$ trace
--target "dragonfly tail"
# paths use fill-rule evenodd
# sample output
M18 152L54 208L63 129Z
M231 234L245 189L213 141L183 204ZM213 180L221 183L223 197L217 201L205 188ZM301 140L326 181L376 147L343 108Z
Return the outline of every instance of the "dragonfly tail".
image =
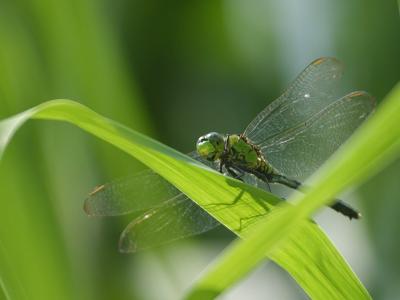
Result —
M331 208L340 213L350 218L350 220L353 219L360 219L361 217L361 213L351 207L351 206L344 202L340 200L336 200L336 202L329 206L331 207Z
M356 210L346 203L341 200L335 198L335 202L329 206L334 210L346 216L351 219L360 219L361 217L361 213ZM273 178L273 182L276 182L287 186L294 189L298 189L302 187L307 189L307 187L301 184L301 182L285 177L287 176L279 175L275 175Z

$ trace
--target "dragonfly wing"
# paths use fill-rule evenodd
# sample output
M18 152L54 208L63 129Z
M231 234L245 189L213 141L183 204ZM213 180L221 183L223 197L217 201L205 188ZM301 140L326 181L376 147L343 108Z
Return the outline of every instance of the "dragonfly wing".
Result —
M120 252L132 252L143 249L150 248L176 240L199 234L210 230L219 225L217 221L167 181L149 168L134 175L110 182L95 188L89 195L85 202L84 208L87 214L93 216L115 216L140 211L146 211L130 223L122 233L120 241ZM216 165L203 160L195 151L187 155L215 169Z
M175 197L181 193L180 191L156 173L148 169L145 170L131 176L110 182L95 188L89 195L85 201L84 208L86 213L91 216L114 216L126 214L138 211L147 210L167 200Z
M333 58L320 58L311 63L294 81L285 92L262 111L256 117L248 126L244 133L250 140L256 144L261 144L279 134L291 128L301 122L308 119L312 116L337 99L335 95L335 90L342 73L342 66L340 62Z
M85 212L91 216L114 216L126 214L139 211L145 211L157 206L166 201L173 199L182 194L181 192L161 176L149 169L147 169L133 175L110 182L96 187L89 195L85 201L84 208ZM187 154L195 159L200 160L196 152Z
M206 232L218 226L219 222L212 217L200 207L183 194L179 194L176 198L166 201L163 204L148 211L131 222L125 229L121 235L119 246L120 251L125 253L138 251L159 246L177 240Z
M119 243L119 250L125 253L129 253L156 247L170 242L200 234L212 230L221 224L194 202L182 193L177 196L161 204L161 205L150 210L133 220L124 230L121 235ZM254 185L262 189L268 189L267 184L250 174L246 174L243 178L248 184Z
M339 147L354 131L374 110L375 104L374 98L365 92L360 91L351 93L344 97L337 100L319 111L310 117L294 123L292 127L288 128L259 144L264 155L273 166L285 175L295 178L304 179L311 174L332 154L336 151Z

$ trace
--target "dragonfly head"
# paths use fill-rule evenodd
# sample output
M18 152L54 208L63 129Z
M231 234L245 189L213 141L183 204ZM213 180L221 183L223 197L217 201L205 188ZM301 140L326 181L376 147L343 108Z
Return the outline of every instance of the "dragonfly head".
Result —
M199 155L204 158L210 161L212 161L216 160L220 158L224 151L225 143L224 136L220 134L215 132L212 132L205 135L201 136L198 140L196 144L196 148Z

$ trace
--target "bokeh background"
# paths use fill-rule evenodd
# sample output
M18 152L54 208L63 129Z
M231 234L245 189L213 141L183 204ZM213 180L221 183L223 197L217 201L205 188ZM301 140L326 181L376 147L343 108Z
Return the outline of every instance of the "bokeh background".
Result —
M336 56L347 66L342 90L364 89L374 95L379 102L400 78L400 59L399 10L395 0L320 1L316 0L247 0L160 1L152 0L0 0L0 118L4 118L47 100L57 98L69 98L87 105L96 111L153 137L183 152L191 151L198 136L211 130L223 132L240 132L262 108L278 96L296 75L310 62L319 56ZM118 235L129 220L124 218L89 219L82 210L83 200L93 186L131 173L144 167L129 156L67 124L31 121L15 136L0 165L0 264L0 282L8 282L1 274L12 274L28 299L177 299L198 275L234 237L222 228L195 239L179 242L155 250L134 255L122 255L117 252ZM321 212L317 218L376 300L400 298L400 237L400 162L397 162L362 186L346 192L345 197L365 214L361 222L351 222L330 211ZM225 295L223 299L307 299L305 295L289 275L271 262L263 266ZM0 300L8 293L0 283Z

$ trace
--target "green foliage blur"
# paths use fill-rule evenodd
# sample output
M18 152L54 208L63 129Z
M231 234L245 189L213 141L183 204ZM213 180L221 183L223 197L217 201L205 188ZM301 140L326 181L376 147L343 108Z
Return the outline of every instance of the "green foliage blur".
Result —
M396 1L327 1L307 0L261 1L178 1L0 0L0 120L49 99L68 98L81 102L100 113L156 138L183 152L191 151L198 136L212 130L231 133L242 131L255 115L279 95L295 76L310 62L319 56L335 56L346 65L343 91L365 89L380 101L400 78L400 44L398 7ZM27 299L176 299L233 236L222 229L212 232L205 237L134 255L122 255L117 252L118 236L130 218L89 219L82 210L83 199L95 185L135 172L143 167L127 155L67 124L33 121L16 135L0 164L0 265L11 270ZM327 232L342 238L335 241L375 299L394 299L400 295L400 267L398 230L400 226L400 188L399 183L400 165L400 161L351 193L365 216L361 223L350 222L334 215L328 215ZM228 295L229 299L241 299L250 287L255 299L264 299L263 291L275 299L297 299L305 297L290 278L270 263L254 280ZM18 299L18 293L4 288L11 279L3 277L0 268L0 299ZM265 288L267 283L279 290L277 294ZM355 236L349 235L354 227L358 228ZM357 261L356 257L367 257L366 261Z

